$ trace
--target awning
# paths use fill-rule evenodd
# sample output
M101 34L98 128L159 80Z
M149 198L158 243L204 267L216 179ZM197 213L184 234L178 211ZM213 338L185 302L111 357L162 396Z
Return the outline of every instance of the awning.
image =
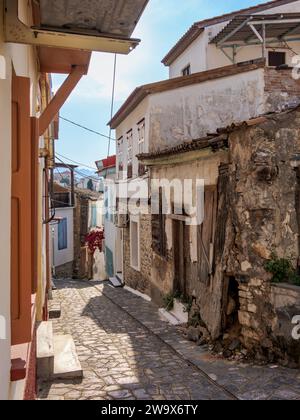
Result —
M292 13L288 14L248 15L241 15L237 16L215 37L209 42L221 48L235 45L240 46L260 44L266 41L269 43L284 42L300 40L300 13Z
M130 38L143 11L149 0L33 0L34 13L36 23L30 28L20 21L18 13L18 0L5 0L5 34L7 42L22 43L31 45L91 51L99 51L123 54L127 54L139 44L140 40Z

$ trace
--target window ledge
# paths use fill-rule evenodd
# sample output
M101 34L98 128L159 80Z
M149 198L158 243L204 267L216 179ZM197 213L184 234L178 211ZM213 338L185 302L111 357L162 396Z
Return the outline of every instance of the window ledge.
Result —
M140 267L136 267L132 265L130 267L137 272L139 272L140 274L141 270Z

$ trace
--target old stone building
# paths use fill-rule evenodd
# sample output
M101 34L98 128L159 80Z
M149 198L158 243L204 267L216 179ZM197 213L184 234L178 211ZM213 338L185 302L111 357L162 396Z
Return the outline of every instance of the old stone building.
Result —
M157 247L156 220L152 222L153 250L152 279L152 295L157 301L165 295L179 292L193 300L189 321L206 328L210 334L211 339L241 340L244 346L255 354L269 359L299 364L300 342L293 337L293 318L300 314L299 247L299 208L300 108L253 119L221 130L213 136L141 156L141 161L151 169L151 179L183 179L188 177L204 179L204 223L198 226L190 226L187 215L168 214L161 226L164 230L158 241L166 241L166 246ZM294 273L283 272L282 283L274 283L273 276L266 268L266 263L281 259ZM165 253L158 253L157 248L166 249Z

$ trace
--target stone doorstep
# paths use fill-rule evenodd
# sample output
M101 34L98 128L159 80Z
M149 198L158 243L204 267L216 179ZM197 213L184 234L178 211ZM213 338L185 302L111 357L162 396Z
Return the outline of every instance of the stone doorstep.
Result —
M83 378L83 372L76 350L75 344L73 339L71 335L61 335L57 336L54 336L54 368L52 376L53 379L68 379Z
M161 319L166 322L170 323L172 325L177 326L182 324L182 322L178 319L171 313L166 310L167 309L161 308L158 311L159 314Z
M49 313L49 319L59 319L61 316L61 305L58 303L52 303L50 304Z
M54 364L54 357L53 334L53 327L52 322L48 321L49 322L42 322L38 325L37 330L37 376L40 379L49 379L51 376L51 372L53 372Z
M116 288L123 287L123 285L120 280L116 277L113 277L109 278L110 283Z
M41 322L37 329L37 377L42 380L57 379L74 379L83 377L83 371L76 352L76 348L73 339L70 335L60 336L53 336L53 325L51 321Z

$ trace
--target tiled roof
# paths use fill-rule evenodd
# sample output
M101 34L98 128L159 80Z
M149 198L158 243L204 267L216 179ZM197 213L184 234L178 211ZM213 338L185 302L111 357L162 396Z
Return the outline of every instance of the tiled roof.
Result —
M204 30L207 27L228 21L234 18L236 15L257 13L287 4L297 1L295 0L273 0L265 3L248 8L239 10L212 18L196 22L190 28L180 39L175 45L162 60L162 63L167 66L170 66L185 50Z

